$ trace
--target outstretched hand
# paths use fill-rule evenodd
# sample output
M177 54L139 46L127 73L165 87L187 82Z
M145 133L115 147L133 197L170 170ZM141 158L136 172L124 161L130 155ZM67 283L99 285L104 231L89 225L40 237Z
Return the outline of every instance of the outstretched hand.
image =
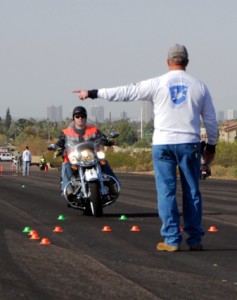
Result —
M75 93L80 94L78 95L80 100L84 100L88 98L88 90L76 90L72 92Z

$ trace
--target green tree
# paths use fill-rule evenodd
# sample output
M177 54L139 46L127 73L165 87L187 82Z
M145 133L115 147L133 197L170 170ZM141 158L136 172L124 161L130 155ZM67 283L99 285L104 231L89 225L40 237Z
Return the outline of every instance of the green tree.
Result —
M0 134L4 134L4 126L2 118L0 116Z
M19 135L21 132L22 131L17 121L13 121L11 124L11 125L7 132L8 137L13 139L14 140L16 139L17 135Z
M107 121L103 123L98 123L96 124L101 132L107 136L109 136L110 132L114 131L112 126L110 122L108 121Z
M3 134L0 134L0 146L4 145L7 141L7 136Z
M10 111L9 107L6 112L5 123L5 127L7 131L9 129L11 125L12 119L10 112Z
M20 118L19 120L18 118L18 123L22 131L23 131L26 126L33 125L33 124L30 120L22 118Z
M119 133L119 137L116 139L116 143L120 145L133 145L138 139L137 135L137 131L135 125L127 120L121 120L113 123L113 128Z
M152 136L154 128L153 121L153 120L150 121L144 124L144 129L143 127L144 132L144 136Z

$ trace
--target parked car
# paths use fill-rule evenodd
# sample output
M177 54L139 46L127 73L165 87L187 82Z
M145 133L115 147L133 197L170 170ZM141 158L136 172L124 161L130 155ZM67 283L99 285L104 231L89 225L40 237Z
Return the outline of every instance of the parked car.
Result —
M0 161L13 161L14 157L15 156L10 153L1 153L0 156Z

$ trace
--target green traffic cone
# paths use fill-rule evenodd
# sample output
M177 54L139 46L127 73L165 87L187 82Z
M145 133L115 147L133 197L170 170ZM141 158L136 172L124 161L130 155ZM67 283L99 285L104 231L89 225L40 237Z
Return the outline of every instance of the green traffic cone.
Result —
M65 220L65 217L63 215L59 215L58 218L58 220Z
M29 233L31 230L32 229L28 226L24 228L22 232L25 233Z

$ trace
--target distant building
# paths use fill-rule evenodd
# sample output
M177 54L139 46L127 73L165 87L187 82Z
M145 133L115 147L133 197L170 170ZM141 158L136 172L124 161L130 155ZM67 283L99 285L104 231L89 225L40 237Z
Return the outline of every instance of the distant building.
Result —
M222 124L222 125L219 129L219 140L222 141L228 142L232 142L236 141L237 137L237 122L233 121L227 121Z
M236 119L237 115L237 112L234 110L228 110L227 113L227 120L232 120Z
M90 106L90 116L93 121L98 122L104 122L104 107L99 105L92 105L94 106Z
M224 111L218 111L217 116L217 121L220 122L224 121L225 120L225 116Z
M52 107L47 107L47 118L49 121L56 122L62 122L63 118L62 117L62 106L54 107L56 106L50 106Z
M144 123L147 123L154 119L153 110L153 106L152 102L148 101L142 101L142 119Z

